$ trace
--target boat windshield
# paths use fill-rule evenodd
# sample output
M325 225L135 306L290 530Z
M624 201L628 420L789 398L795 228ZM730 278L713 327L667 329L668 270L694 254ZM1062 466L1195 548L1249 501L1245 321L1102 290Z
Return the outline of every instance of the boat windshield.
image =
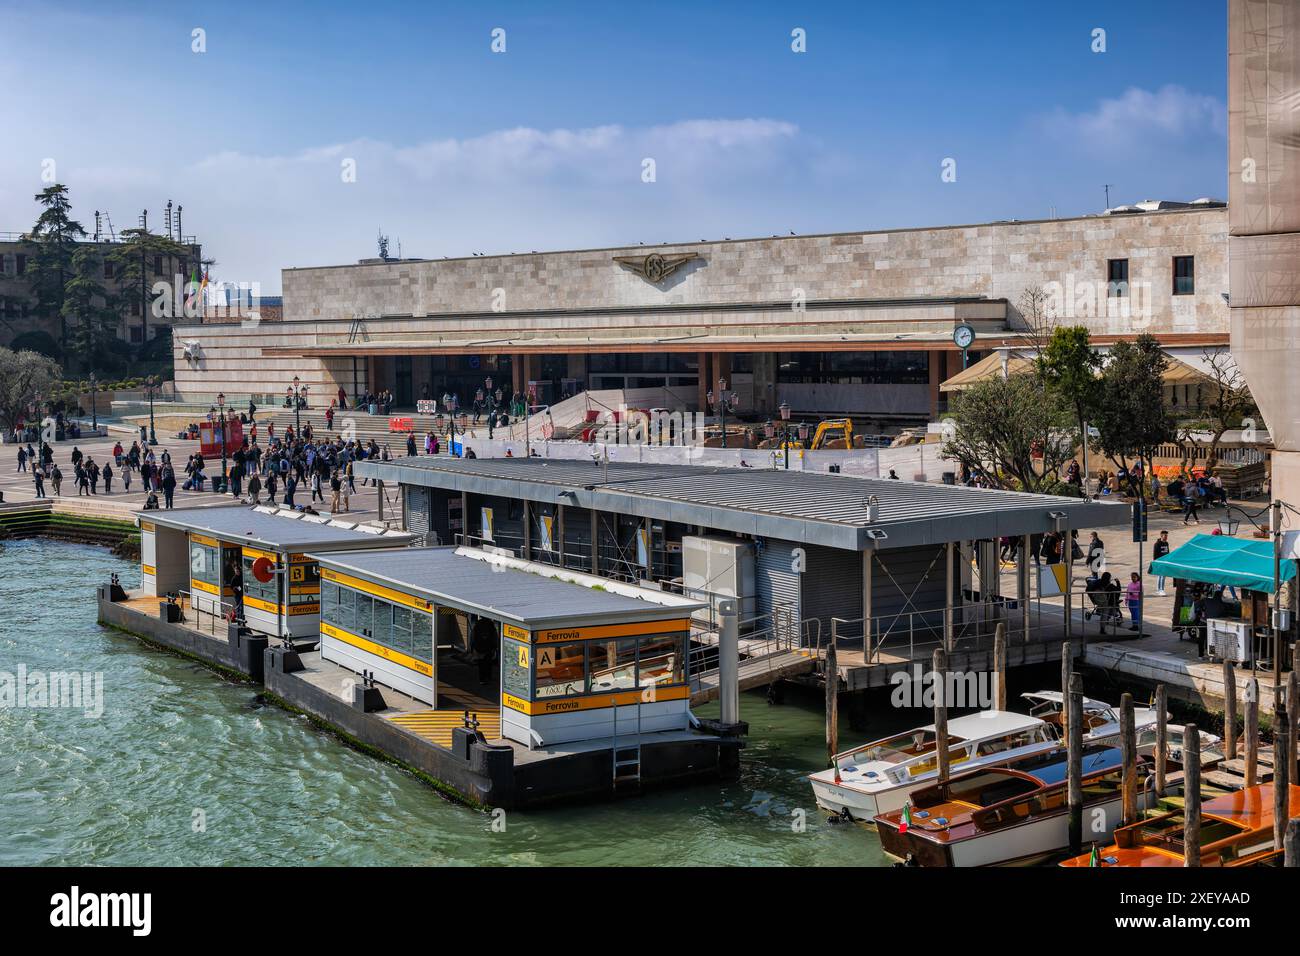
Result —
M1120 845L1132 847L1136 845L1162 849L1181 856L1185 851L1184 834L1185 819L1181 811L1117 832L1117 840L1124 839ZM1200 834L1202 847L1242 833L1244 829L1228 822L1211 818L1203 818Z
M878 762L900 763L935 751L936 737L934 730L915 730L873 743L851 754L851 761L858 763ZM948 742L950 748L965 741L961 737L949 735Z

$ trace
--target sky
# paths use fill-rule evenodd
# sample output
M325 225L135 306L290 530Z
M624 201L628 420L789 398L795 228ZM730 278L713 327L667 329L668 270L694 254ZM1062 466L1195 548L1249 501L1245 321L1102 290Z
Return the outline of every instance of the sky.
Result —
M97 208L119 229L137 225L142 208L159 229L167 200L184 206L184 231L202 241L214 280L259 283L263 295L278 294L282 267L346 264L376 254L379 233L390 237L390 254L423 258L939 225L1091 214L1113 205L1147 199L1226 198L1226 4L1223 0L1048 2L743 2L567 3L313 2L0 2L0 232L27 230L38 213L32 197L52 179L68 185L75 215L90 230Z

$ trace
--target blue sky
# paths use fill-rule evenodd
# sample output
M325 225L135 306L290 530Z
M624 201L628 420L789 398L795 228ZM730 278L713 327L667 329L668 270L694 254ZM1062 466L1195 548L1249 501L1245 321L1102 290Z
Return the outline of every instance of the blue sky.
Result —
M213 277L261 282L264 294L278 292L280 267L342 263L373 254L380 227L407 256L429 257L742 236L921 226L1097 212L1109 182L1112 202L1225 195L1226 4L1222 2L958 3L456 3L75 3L0 1L0 231L29 227L44 161L52 159L85 225L103 208L118 228L133 225L143 207L158 224L168 198L185 205L185 226L217 261ZM807 53L790 49L795 28L806 30ZM505 29L505 53L490 50L494 28ZM956 160L956 182L941 181L941 163ZM206 53L191 51L195 28L206 31ZM1105 53L1091 50L1095 28L1105 29ZM654 159L655 181L641 181L645 159Z

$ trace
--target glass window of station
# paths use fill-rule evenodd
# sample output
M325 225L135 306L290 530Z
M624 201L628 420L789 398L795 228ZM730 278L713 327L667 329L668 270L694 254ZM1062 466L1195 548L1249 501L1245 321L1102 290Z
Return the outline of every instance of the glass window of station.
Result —
M339 629L420 661L431 664L433 660L433 627L430 613L324 580L320 584L321 620Z
M904 351L852 352L794 352L780 353L777 375L778 383L802 384L927 384L929 380L929 354L925 351Z
M557 644L531 644L505 638L502 659L503 687L506 693L532 700L559 698L683 684L687 678L686 658L687 640L685 633L604 640L588 640Z
M253 599L275 605L281 605L281 575L273 574L268 582L259 581L253 571L253 567L258 558L255 554L244 553L242 557L242 576L243 594L245 599Z
M220 549L216 546L204 544L190 539L190 574L191 580L206 583L219 588L221 583Z

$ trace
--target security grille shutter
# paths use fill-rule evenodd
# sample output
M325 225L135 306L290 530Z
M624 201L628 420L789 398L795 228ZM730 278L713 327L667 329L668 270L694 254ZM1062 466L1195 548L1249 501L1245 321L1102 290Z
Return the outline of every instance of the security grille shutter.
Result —
M423 538L428 535L431 529L430 524L430 500L429 489L416 486L406 486L405 491L406 517L406 530L421 537L421 543L424 543Z
M829 642L833 617L856 623L852 626L843 626L848 640L861 639L861 627L857 624L863 616L862 597L862 574L861 553L812 545L803 545L806 555L806 565L802 580L802 613L804 618L816 618L820 621L822 644ZM815 639L816 635L815 625L810 625L809 637Z
M881 640L888 636L897 639L936 640L942 635L946 582L943 552L947 549L944 545L926 545L882 551L878 556L873 575L872 611ZM912 614L917 608L936 609Z
M802 617L800 610L801 602L800 574L794 570L794 544L768 540L760 551L755 564L757 606L754 613L761 618L768 617L782 640L792 640L798 636L798 624Z

